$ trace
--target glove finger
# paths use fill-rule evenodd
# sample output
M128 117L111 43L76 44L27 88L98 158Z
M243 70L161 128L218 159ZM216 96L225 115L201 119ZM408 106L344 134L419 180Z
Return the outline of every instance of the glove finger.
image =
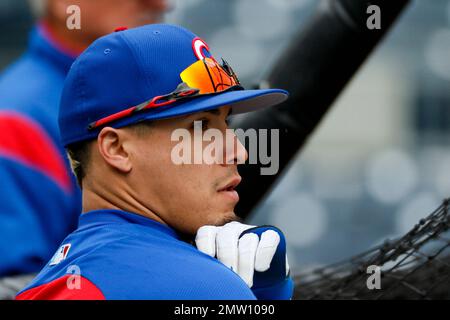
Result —
M259 241L258 235L251 233L247 233L240 238L238 248L239 255L238 256L238 273L250 288L253 286L253 282L255 259L256 253Z
M238 241L239 237L242 232L245 225L241 224L237 222L231 222L221 227L217 234L216 239L216 249L217 259L225 265L230 268L237 273L238 265Z
M210 256L213 257L216 255L216 236L219 229L220 228L215 226L211 226L207 225L209 226L202 226L197 232L195 240L196 245L197 249Z
M256 254L255 265L255 270L261 272L268 270L270 266L270 264L277 249L277 247L280 241L280 237L278 233L272 230L268 230L263 232L260 239Z

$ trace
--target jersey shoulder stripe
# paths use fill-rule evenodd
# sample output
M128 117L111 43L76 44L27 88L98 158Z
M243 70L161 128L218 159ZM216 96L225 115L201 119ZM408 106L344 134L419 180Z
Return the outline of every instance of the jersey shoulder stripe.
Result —
M100 289L93 283L80 275L73 274L75 275L67 275L52 281L49 283L38 286L23 292L16 296L16 300L104 300L105 298Z
M41 126L25 116L14 112L6 112L4 111L0 113L0 127L1 131L0 146L0 155L20 162L41 172L52 179L56 183L66 192L70 192L72 188L71 178L68 173L63 159L60 154L59 149Z

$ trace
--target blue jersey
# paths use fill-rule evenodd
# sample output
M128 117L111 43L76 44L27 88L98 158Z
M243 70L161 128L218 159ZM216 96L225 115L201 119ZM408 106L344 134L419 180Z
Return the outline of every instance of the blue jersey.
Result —
M17 299L255 299L255 295L239 276L216 259L203 253L190 244L181 240L179 236L172 228L150 219L136 214L115 210L96 210L81 215L78 229L67 237L51 260L31 283L17 295Z
M28 51L0 75L0 179L1 183L0 202L0 276L22 273L38 272L48 260L62 239L70 232L75 229L81 206L80 194L70 170L60 142L57 118L60 97L65 77L75 57L63 51L50 37L44 26L40 25L31 32Z

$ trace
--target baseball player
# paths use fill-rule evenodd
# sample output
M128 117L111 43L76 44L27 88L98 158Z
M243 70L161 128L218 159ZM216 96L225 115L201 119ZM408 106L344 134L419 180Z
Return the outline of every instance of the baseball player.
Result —
M0 276L37 272L43 267L64 237L75 228L81 209L81 196L75 180L71 174L59 136L57 118L59 101L65 77L73 61L93 40L112 31L118 25L136 26L159 21L168 7L165 0L95 0L31 0L33 4L41 3L43 5L39 14L39 22L31 33L27 52L0 75L0 127L2 133L0 139L0 179L2 183L2 191L0 195L0 233L2 237L0 244ZM69 30L66 25L67 7L74 4L82 7L82 30Z
M234 188L241 182L236 166L246 160L247 152L227 126L228 116L278 104L287 99L287 92L279 89L244 90L232 69L225 61L214 58L203 40L184 28L172 25L156 24L112 33L94 42L74 63L67 77L60 104L59 125L62 142L68 151L74 172L82 189L83 209L78 228L65 239L53 257L33 281L17 295L19 299L291 299L293 288L286 257L286 244L282 232L271 226L258 227L245 225L237 221L234 208L239 198ZM215 129L231 140L233 144L223 144L222 162L175 165L171 157L175 142L171 137L174 131L180 129L192 132L200 120L203 129ZM196 247L187 240L195 238Z

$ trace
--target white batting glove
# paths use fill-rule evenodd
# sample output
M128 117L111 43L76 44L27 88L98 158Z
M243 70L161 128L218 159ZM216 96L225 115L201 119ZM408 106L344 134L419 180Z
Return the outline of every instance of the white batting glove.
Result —
M255 270L259 272L263 272L268 270L277 248L280 241L280 237L278 233L272 230L268 230L263 232L260 240L257 234L249 232L245 234L240 238L241 233L256 226L243 224L238 222L230 222L221 227L213 226L202 226L197 232L195 241L198 249L204 253L216 258L239 275L251 289L253 285L253 278ZM289 272L289 267L286 256L286 276Z

